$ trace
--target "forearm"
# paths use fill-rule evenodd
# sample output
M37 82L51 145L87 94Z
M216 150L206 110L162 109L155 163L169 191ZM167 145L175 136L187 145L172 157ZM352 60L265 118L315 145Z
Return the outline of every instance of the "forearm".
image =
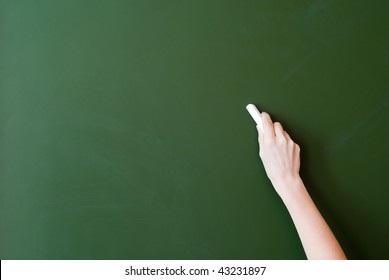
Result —
M341 247L327 224L315 205L301 180L297 180L293 185L287 188L288 192L280 195L292 218L300 238L308 259L347 259Z
M292 218L302 243L308 259L347 259L338 242L309 195L299 175L300 163L300 148L283 129L282 125L279 122L273 123L268 113L262 112L263 133L259 126L257 126L260 149L259 154L264 164L265 170L275 189L285 204Z

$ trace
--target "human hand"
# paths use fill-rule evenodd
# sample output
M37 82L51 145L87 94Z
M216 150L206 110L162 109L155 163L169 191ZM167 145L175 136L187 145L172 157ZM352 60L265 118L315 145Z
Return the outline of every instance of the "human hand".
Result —
M264 132L257 125L258 134L258 138L260 149L259 154L267 174L279 196L282 198L291 190L298 187L303 186L299 173L300 165L300 147L292 140L287 132L283 130L282 125L278 122L273 123L269 115L265 112L261 113Z
M305 188L299 174L300 162L300 148L283 129L280 123L277 122L273 123L269 115L263 112L261 115L264 132L257 126L260 149L259 155L262 160L267 174L277 192L280 196L289 212L296 227L308 259L347 259L342 249L328 225L323 218Z

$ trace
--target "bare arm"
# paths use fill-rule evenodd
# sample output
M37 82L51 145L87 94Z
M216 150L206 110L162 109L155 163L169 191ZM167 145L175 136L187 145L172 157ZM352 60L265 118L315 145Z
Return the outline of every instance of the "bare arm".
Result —
M270 117L267 113L262 113L262 117L264 133L257 127L259 136L260 156L264 165L266 172L274 187L286 206L290 214L295 225L308 259L346 259L345 255L334 235L315 205L307 191L299 175L300 163L300 148L283 129L280 123L273 123Z

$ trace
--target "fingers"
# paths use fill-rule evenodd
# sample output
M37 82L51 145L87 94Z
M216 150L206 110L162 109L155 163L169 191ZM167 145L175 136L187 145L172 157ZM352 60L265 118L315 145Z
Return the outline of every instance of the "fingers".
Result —
M285 131L283 131L284 136L287 141L292 141L292 140L289 134Z
M260 127L259 126L259 125L256 126L258 133L258 141L260 145L263 143L263 133Z
M275 136L274 128L273 123L270 117L266 112L262 112L261 114L263 126L264 131L263 136L266 138L273 139Z
M277 138L284 138L284 131L282 126L279 122L275 122L274 125L274 129L276 137Z
M282 141L285 140L288 142L293 142L293 141L288 133L283 129L282 125L278 122L273 123L271 119L269 114L265 112L262 112L261 114L264 132L262 132L258 125L257 127L258 133L258 139L260 144L264 142L265 139L277 139Z

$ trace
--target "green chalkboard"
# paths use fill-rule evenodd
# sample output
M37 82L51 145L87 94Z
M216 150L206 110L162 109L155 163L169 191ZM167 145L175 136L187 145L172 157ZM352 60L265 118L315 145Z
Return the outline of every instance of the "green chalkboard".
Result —
M304 259L305 255L289 214L267 179L258 155L257 131L244 106L252 102L282 123L302 149L302 176L313 198L334 231L349 258L360 259L389 259L389 189L388 182L389 150L388 146L389 96L389 1L343 1L323 0L269 1L176 1L118 0L104 1L80 0L56 1L0 0L0 259Z

